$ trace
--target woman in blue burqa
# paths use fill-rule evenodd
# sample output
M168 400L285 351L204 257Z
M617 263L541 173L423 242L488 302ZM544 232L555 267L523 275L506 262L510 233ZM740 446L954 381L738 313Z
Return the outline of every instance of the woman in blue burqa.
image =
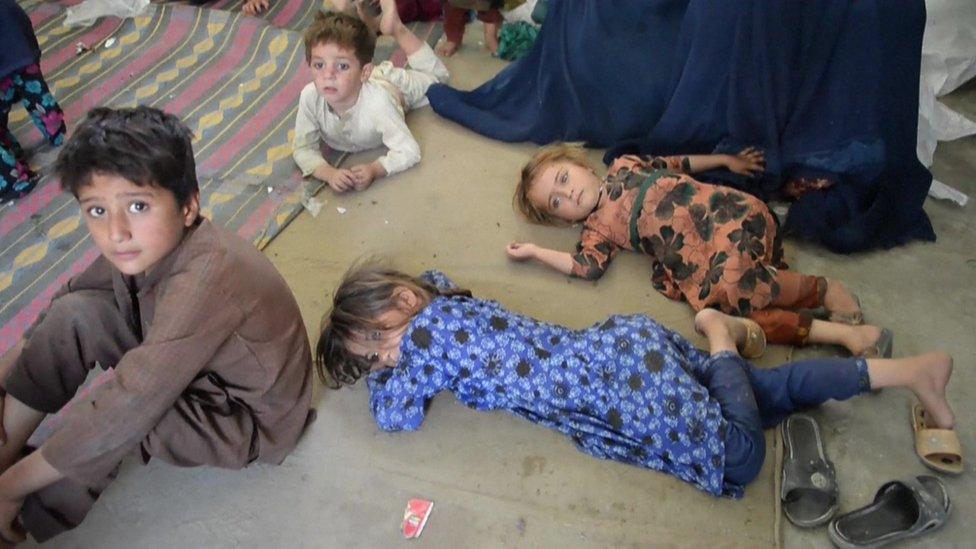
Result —
M751 145L765 149L766 173L755 180L716 171L706 178L740 188L766 199L795 198L784 224L785 233L816 242L842 253L899 245L914 239L934 240L935 234L922 206L932 177L916 158L919 74L925 11L924 0L551 0L539 37L531 53L473 91L463 92L440 84L427 94L436 112L484 135L506 141L582 141L593 147L608 147L606 162L622 154L735 153Z

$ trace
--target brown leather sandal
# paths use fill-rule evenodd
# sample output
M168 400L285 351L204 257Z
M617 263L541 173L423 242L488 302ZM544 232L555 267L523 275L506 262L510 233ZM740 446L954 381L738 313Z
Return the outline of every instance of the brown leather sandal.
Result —
M740 353L743 358L752 359L761 357L764 353L767 343L765 334L759 324L751 319L743 318L738 318L741 322L745 323L747 330L746 341L737 346Z

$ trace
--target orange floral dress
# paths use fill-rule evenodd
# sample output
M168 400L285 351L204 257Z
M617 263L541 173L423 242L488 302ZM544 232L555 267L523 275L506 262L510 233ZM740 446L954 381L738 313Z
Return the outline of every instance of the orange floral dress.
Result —
M747 316L755 310L766 308L779 293L776 275L778 268L784 268L781 243L777 237L778 224L767 206L756 197L734 189L703 183L687 175L681 157L648 157L624 156L614 162L595 210L586 218L574 258L573 276L593 280L601 277L616 254L622 249L646 253L652 257L652 285L670 299L685 300L697 310L710 307L732 314Z

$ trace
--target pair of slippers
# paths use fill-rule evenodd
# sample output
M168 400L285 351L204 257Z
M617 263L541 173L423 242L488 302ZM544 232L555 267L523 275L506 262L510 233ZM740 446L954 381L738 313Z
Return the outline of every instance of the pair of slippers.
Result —
M794 525L809 528L829 523L828 535L837 547L878 547L894 541L917 536L935 529L944 523L952 507L946 488L940 479L930 476L913 477L887 483L878 490L873 502L853 511L834 517L838 507L838 493L834 465L827 457L818 425L812 417L796 413L785 420L782 428L785 451L783 467L781 495L784 513Z

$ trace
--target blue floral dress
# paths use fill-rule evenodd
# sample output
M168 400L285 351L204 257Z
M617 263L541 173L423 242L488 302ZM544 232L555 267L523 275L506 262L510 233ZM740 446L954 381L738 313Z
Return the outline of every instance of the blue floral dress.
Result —
M727 426L719 405L695 377L709 357L682 337L645 316L613 316L589 328L578 331L540 321L505 310L497 302L465 297L438 297L414 317L403 338L396 367L375 372L367 377L372 412L379 427L387 431L419 429L429 400L441 391L450 390L464 405L477 410L507 410L516 415L566 434L587 454L665 472L686 481L711 494L741 497L742 488L724 482L724 437ZM423 276L441 288L454 286L441 273L429 272Z

